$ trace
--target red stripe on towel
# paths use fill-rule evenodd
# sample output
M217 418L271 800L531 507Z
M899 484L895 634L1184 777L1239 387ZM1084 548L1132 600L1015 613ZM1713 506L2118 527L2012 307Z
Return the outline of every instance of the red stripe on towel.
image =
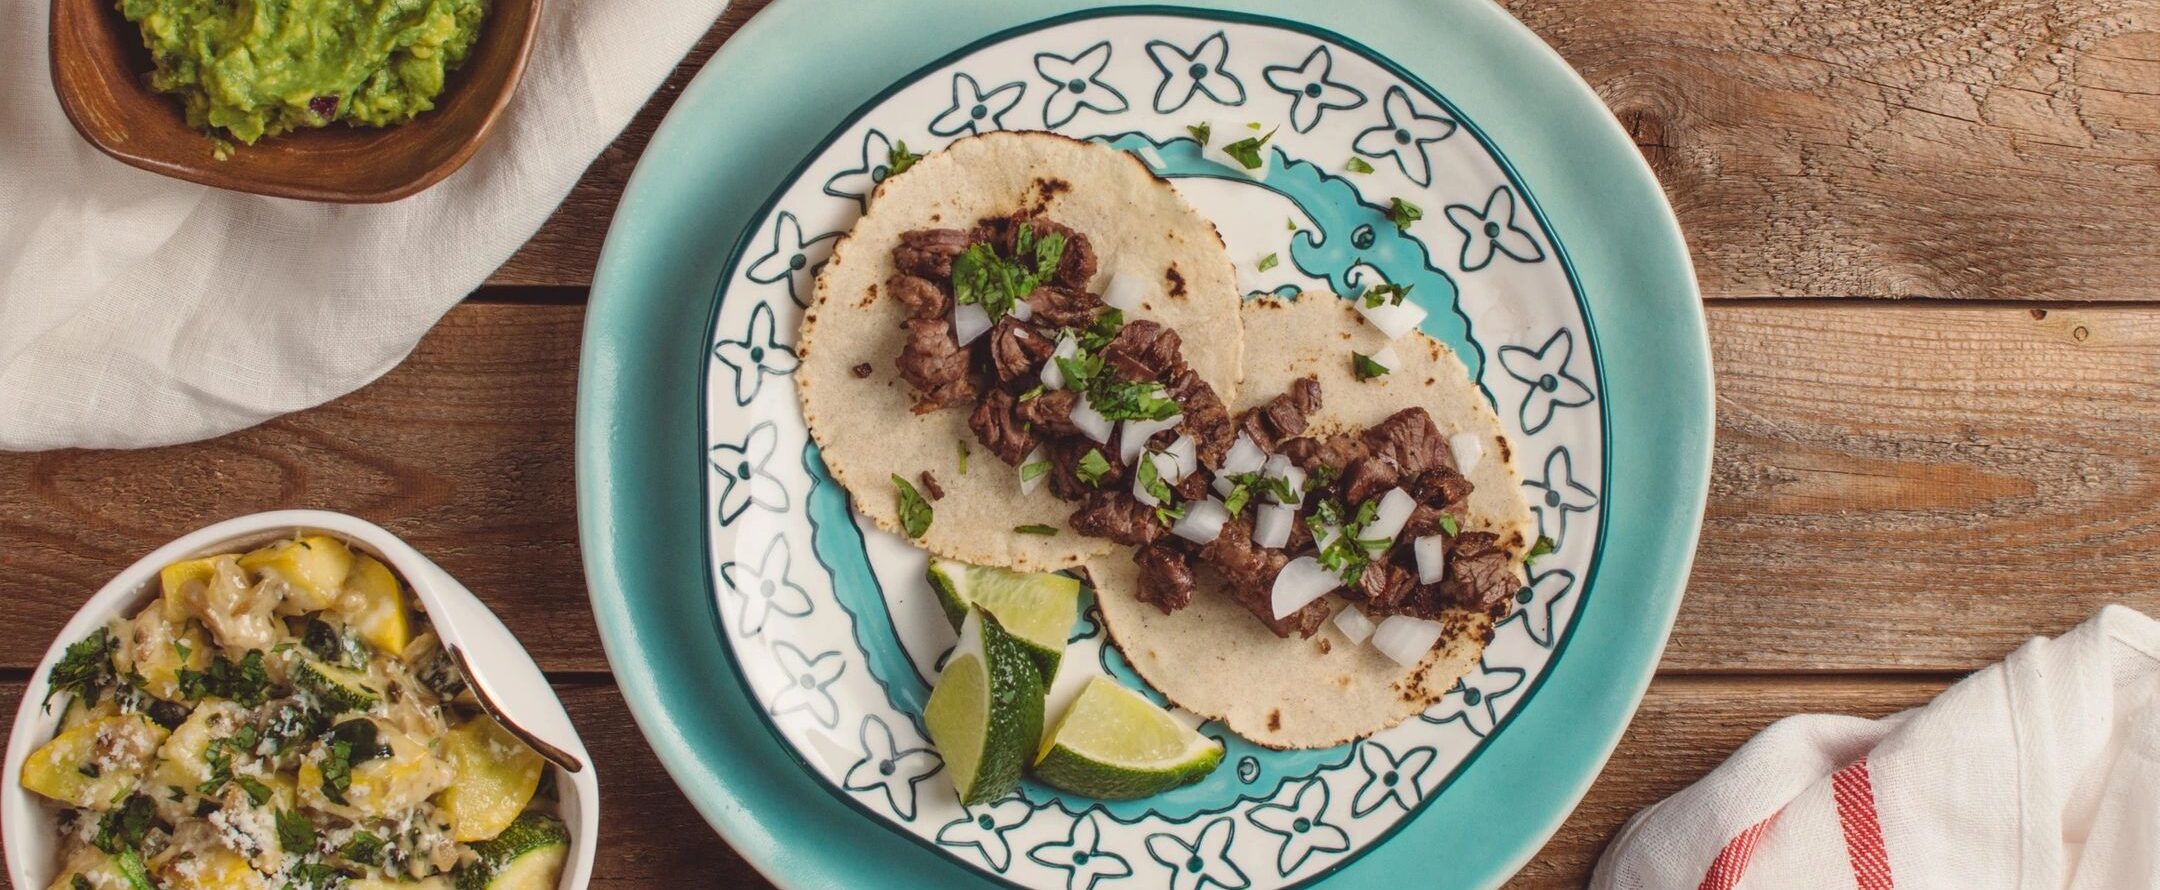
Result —
M1879 822L1867 760L1863 758L1831 775L1834 797L1850 863L1858 890L1894 890L1895 884L1887 859L1887 853Z
M1698 890L1732 890L1741 878L1759 841L1776 819L1776 813L1739 833L1724 846L1711 864L1698 886Z

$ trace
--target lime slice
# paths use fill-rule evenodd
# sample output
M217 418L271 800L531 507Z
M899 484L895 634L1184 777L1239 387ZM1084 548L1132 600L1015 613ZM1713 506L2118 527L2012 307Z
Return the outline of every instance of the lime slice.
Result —
M1079 581L1068 576L1046 573L1021 573L1000 568L976 566L952 560L933 559L926 574L949 620L958 629L972 606L980 606L995 615L1004 629L1019 641L1036 663L1041 677L1052 678L1078 617Z
M1034 771L1037 778L1050 785L1086 797L1112 800L1142 798L1203 778L1220 764L1224 751L1220 743L1187 727L1137 692L1124 687L1104 675L1091 680L1043 740Z
M923 713L926 728L965 806L1000 798L1014 789L1042 734L1044 694L1041 679L1025 649L986 611L972 608L963 623L959 642L937 681Z

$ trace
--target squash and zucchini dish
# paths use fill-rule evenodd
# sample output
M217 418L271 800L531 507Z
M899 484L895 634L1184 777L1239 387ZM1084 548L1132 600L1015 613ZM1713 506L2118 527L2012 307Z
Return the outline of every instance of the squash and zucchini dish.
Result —
M65 708L59 732L24 762L22 784L57 804L61 862L53 890L554 890L569 848L543 758L482 712L444 648L389 567L329 536L305 536L247 552L187 560L162 569L159 598L132 617L119 617L69 647L53 671L44 706Z

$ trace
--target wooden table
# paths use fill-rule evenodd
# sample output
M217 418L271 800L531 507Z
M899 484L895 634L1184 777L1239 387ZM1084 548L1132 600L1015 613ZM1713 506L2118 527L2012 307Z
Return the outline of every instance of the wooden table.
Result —
M2160 0L1860 2L1856 0L1513 0L1508 4L1594 84L1658 171L1687 231L1705 296L1717 368L1719 431L1709 510L1685 607L1642 710L1587 800L1514 885L1577 886L1625 817L1694 780L1773 719L1802 710L1879 715L1915 705L2034 634L2059 634L2110 601L2160 610ZM611 680L587 606L575 531L571 427L583 299L616 197L655 125L685 80L761 3L744 1L722 19L532 241L381 381L333 403L206 443L148 451L0 456L0 708L11 714L36 657L93 589L153 546L215 519L284 506L352 511L401 533L487 599L552 673L607 778L607 817L595 887L763 886L762 879L712 835L648 752Z

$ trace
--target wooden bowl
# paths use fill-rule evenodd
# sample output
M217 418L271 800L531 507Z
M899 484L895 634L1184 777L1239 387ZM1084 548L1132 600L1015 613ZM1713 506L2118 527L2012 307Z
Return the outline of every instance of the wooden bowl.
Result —
M139 168L214 187L273 196L335 203L376 203L398 200L436 183L463 165L486 139L517 84L536 35L541 0L493 0L471 53L449 77L435 108L406 123L386 128L331 126L298 130L246 145L235 143L227 160L215 158L213 140L187 124L178 97L153 92L145 83L153 66L137 25L126 20L111 0L52 0L50 48L53 85L67 117L86 140L113 158Z

